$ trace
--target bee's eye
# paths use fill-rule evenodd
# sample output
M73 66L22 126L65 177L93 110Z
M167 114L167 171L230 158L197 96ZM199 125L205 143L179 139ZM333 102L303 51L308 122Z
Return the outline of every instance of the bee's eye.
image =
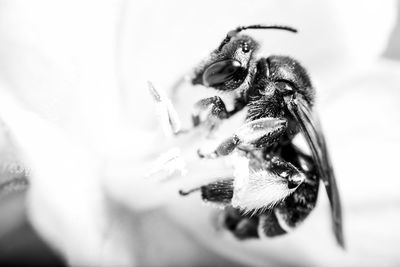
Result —
M230 60L225 60L219 61L210 65L205 71L203 74L203 83L205 86L212 87L220 85L227 81L228 81L234 78L236 73L240 70L242 69L242 67L240 61L228 59Z

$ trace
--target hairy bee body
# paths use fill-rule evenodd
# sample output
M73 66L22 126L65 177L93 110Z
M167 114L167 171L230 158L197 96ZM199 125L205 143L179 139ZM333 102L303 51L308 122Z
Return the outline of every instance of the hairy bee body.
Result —
M201 123L200 114L207 112L206 119L212 124L224 120L244 108L248 107L247 115L243 125L237 131L227 138L211 153L205 154L199 153L200 157L212 158L236 154L248 161L244 173L230 178L222 178L215 182L200 187L203 200L225 205L224 220L225 227L240 239L264 236L277 236L288 232L302 222L315 207L318 195L319 181L323 180L330 202L335 236L339 245L344 246L340 200L333 171L322 130L313 110L315 92L306 70L299 62L288 56L272 56L256 59L255 52L260 45L249 36L239 34L242 30L253 29L280 29L297 32L290 27L253 25L245 27L241 27L229 32L216 50L211 53L210 57L196 68L191 81L193 85L202 85L231 96L236 104L232 110L227 110L221 98L217 96L200 100L192 117L195 127ZM293 144L293 138L301 132L311 151L311 156L305 154Z

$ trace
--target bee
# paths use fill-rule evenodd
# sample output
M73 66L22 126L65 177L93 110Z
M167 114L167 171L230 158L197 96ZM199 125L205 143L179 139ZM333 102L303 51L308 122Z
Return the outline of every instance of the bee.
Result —
M287 233L303 222L316 205L320 180L324 185L329 199L334 235L339 245L344 247L341 206L339 194L324 135L316 114L313 109L315 98L315 90L305 68L297 61L291 57L274 55L259 58L255 55L260 45L256 40L241 32L252 29L275 29L297 33L296 29L286 26L260 25L248 25L231 30L209 57L195 68L189 80L191 84L204 86L215 90L215 96L202 99L196 103L192 117L194 127L206 122L211 125L210 131L216 129L219 124L243 109L247 109L246 118L242 126L209 153L198 152L201 158L212 158L239 155L245 166L239 175L232 177L223 177L193 190L180 191L182 196L200 190L203 201L224 205L224 226L239 239L277 236ZM292 142L297 134L303 135L311 152L311 156L305 153ZM233 101L232 109L228 110L221 96Z

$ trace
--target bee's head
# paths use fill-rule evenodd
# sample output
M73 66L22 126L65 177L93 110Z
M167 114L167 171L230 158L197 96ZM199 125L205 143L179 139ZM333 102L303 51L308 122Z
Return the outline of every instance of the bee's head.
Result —
M237 89L243 84L247 83L248 78L255 68L254 59L254 54L258 47L258 43L251 37L244 35L238 35L241 31L249 29L278 29L296 32L293 28L281 26L250 25L252 26L239 27L229 32L217 49L213 51L207 60L205 61L196 69L194 77L192 79L192 84L199 84L219 90L224 91L231 91Z

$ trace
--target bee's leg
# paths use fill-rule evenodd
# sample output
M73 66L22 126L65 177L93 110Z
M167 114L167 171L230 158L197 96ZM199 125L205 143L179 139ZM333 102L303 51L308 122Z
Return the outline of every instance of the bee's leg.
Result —
M226 139L212 152L208 154L205 154L200 151L198 153L200 157L211 158L216 158L216 157L229 155L234 149L240 145L247 146L257 147L268 146L273 143L277 141L285 130L287 126L287 122L285 119L271 118L262 118L248 122L242 126L237 130L235 134Z
M205 98L198 101L195 105L195 110L192 116L192 121L194 126L198 125L203 121L207 121L212 124L213 123L217 123L217 121L222 120L228 118L231 114L227 110L225 105L222 99L218 96L212 96L214 97Z
M223 227L226 228L234 234L238 239L257 238L258 236L258 223L259 221L257 216L244 215L239 209L234 208L230 205L233 195L234 188L233 185L233 178L229 179L223 179L213 183L188 191L180 191L180 195L187 195L197 191L201 191L201 196L204 202L210 202L225 207L223 214L222 223Z
M304 182L290 195L282 202L273 209L272 213L260 217L260 231L265 235L270 237L283 234L290 231L302 223L315 207L317 201L319 185L319 180L316 171L315 165L311 157L303 153L296 147L292 144L282 147L281 156L295 165L304 174L305 178Z
M179 193L186 195L196 191L200 191L202 199L206 202L213 203L225 207L224 222L224 226L232 232L238 239L244 239L252 237L265 236L270 237L283 234L287 232L306 217L315 205L318 188L318 184L311 180L305 185L305 175L292 164L276 156L270 160L260 161L251 158L249 164L246 168L246 177L240 177L221 179L217 181L186 192L182 191Z
M268 170L264 169L259 169L249 175L248 179L243 183L235 183L235 188L233 191L231 205L226 208L224 224L238 239L255 238L262 236L272 237L284 234L289 231L286 220L296 221L296 217L302 210L303 206L297 206L294 211L290 210L293 201L289 200L293 194L297 194L304 181L304 175L291 164L275 156L268 164ZM275 204L279 208L273 208ZM283 214L289 215L285 218ZM258 168L258 166L253 167Z
M235 178L230 178L220 179L215 182L210 183L193 190L179 192L182 195L186 195L196 191L201 191L202 199L206 202L211 202L223 205L231 204L233 207L238 208L248 213L259 210L267 209L279 203L296 190L304 181L304 176L296 167L278 157L274 157L270 160L266 161L258 161L258 159L250 159L250 163L246 160L236 163L236 171Z
M240 170L244 167L240 166L239 167L236 172L234 188L234 192L232 200L232 206L240 209L247 213L256 214L277 206L298 189L305 180L305 175L292 164L274 155L270 160L259 160L250 158L248 166L244 171Z

